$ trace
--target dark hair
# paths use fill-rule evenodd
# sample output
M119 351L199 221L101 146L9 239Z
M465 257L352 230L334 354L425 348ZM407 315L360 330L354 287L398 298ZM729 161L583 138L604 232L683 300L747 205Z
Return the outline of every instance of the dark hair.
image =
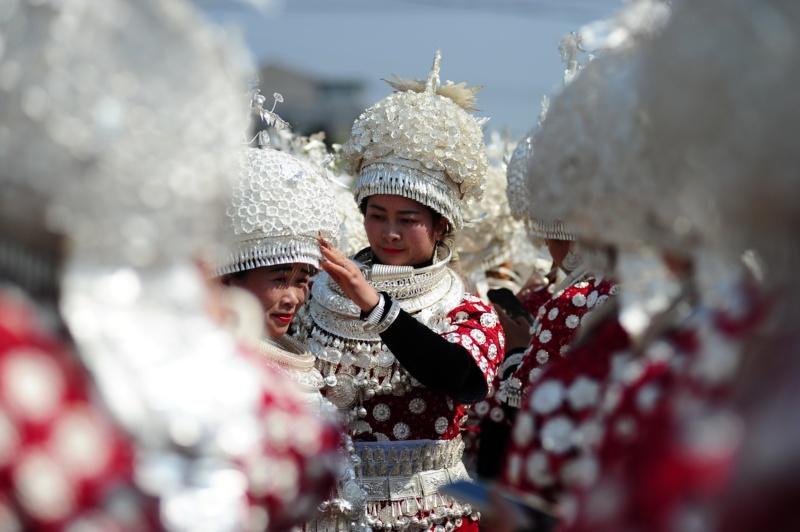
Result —
M220 282L225 285L230 285L231 281L243 281L247 276L250 270L241 270L243 271L238 271L227 274L220 276Z

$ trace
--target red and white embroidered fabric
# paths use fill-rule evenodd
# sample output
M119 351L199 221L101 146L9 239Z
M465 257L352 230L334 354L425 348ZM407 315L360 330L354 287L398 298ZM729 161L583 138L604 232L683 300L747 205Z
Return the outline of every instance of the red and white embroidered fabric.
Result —
M366 409L366 417L358 423L364 431L353 437L357 441L401 441L413 444L413 440L433 441L452 440L459 435L466 420L466 405L460 404L446 395L417 384L404 392L376 396L363 402L362 406ZM505 344L505 337L497 316L493 309L478 298L470 295L465 295L461 302L447 314L446 322L450 324L441 334L448 342L457 344L468 352L485 378L488 387L492 385L498 365L502 362ZM412 529L422 529L437 530L446 528L461 532L478 532L478 523L473 515L462 515L464 511L460 510L451 517L447 514L450 498L434 495L430 501L419 499L419 510L412 518ZM392 502L376 503L372 513L391 510ZM434 510L426 510L427 505L434 505Z
M551 299L552 295L548 289L548 286L543 286L536 289L527 290L517 296L525 309L534 317L538 315L538 311L541 306Z
M125 437L92 398L92 384L84 369L61 341L43 326L35 309L19 296L0 289L0 494L0 530L61 530L70 526L115 530L147 530L152 526L153 507L147 508L143 498L132 490L133 451Z
M342 464L343 457L340 451L341 429L335 422L323 418L318 410L295 388L295 384L284 372L266 362L261 354L243 347L239 350L259 368L262 385L260 412L263 433L262 442L257 453L243 457L240 463L248 480L248 499L254 516L265 509L269 530L283 530L302 522L313 514L318 503L329 497Z
M597 326L585 343L569 351L567 357L555 359L543 369L541 376L527 389L513 424L507 459L503 472L503 482L508 488L524 493L532 493L556 503L563 490L593 483L598 468L596 453L603 427L599 423L601 399L608 384L615 357L629 348L630 342L628 335L614 316L610 316Z
M617 285L609 279L599 277L587 276L555 294L552 298L539 307L532 328L532 338L522 363L514 375L524 384L532 382L540 374L541 370L548 362L566 354L570 344L583 320L592 311L598 308L611 296L617 293Z
M493 384L494 394L482 401L474 405L473 409L479 419L487 418L496 423L507 423L506 414L501 404L511 404L515 407L528 387L540 374L545 365L564 356L582 321L590 312L600 307L606 300L617 292L617 286L612 280L587 276L556 293L538 309L531 329L532 337L520 364L510 377L502 381L498 377Z
M380 441L409 440L448 440L457 437L465 420L465 406L457 403L442 393L433 391L423 386L413 386L409 391L399 395L378 395L363 402L368 414L364 420L371 429L371 437L367 434L356 436L356 440L365 438ZM494 310L477 297L466 295L460 303L448 313L447 319L451 325L441 334L447 341L461 346L470 354L490 387L499 365L502 361L505 343L504 333Z
M730 402L731 387L739 364L743 342L760 320L761 309L754 307L738 316L710 310L697 310L689 320L650 344L642 358L631 361L625 370L621 389L605 399L612 408L605 423L605 434L599 454L600 462L599 481L576 497L576 520L566 529L573 531L645 530L659 532L687 529L697 525L706 530L713 530L717 524L719 507L715 503L728 486L741 439L743 427Z
M159 529L157 502L143 496L134 483L134 445L107 415L105 409L96 403L92 378L65 345L42 326L34 308L17 296L0 290L0 471L0 530L60 530L72 526L115 531ZM261 413L263 421L260 449L254 455L241 457L240 465L249 482L248 496L253 516L261 515L270 530L281 530L310 516L318 502L328 496L338 470L340 430L332 423L321 420L279 372L261 363L262 379ZM259 355L243 352L244 356L256 359Z

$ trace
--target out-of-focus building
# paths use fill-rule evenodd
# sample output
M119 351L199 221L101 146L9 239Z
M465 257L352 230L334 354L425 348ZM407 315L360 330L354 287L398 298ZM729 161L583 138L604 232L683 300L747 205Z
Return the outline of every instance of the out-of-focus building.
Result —
M362 80L319 78L311 74L276 64L266 64L259 69L259 89L268 97L275 92L281 93L285 100L279 107L280 116L291 124L293 131L299 134L306 135L320 131L326 132L326 141L330 143L343 143L348 138L353 121L365 107L364 98L365 84Z

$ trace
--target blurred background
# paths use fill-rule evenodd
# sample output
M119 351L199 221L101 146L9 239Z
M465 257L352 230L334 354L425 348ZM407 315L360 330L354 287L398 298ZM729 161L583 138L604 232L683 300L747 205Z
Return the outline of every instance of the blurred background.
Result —
M409 78L425 78L436 48L443 50L442 79L482 86L478 99L479 115L491 117L486 130L507 132L516 139L535 123L542 96L550 93L561 84L562 69L558 48L560 37L588 23L616 12L624 0L194 0L214 22L239 30L258 62L260 89L269 98L273 92L281 92L286 100L277 110L301 135L325 130L328 142L345 142L353 120L364 108L388 94L390 89L382 80L394 74Z

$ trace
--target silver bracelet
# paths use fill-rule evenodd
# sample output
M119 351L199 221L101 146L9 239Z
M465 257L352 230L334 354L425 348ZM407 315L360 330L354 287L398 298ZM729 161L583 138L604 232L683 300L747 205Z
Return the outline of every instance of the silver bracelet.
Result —
M367 331L379 334L387 330L393 323L399 315L401 308L399 304L392 299L390 306L383 320L376 325L366 324L364 326L364 330Z
M377 326L381 319L385 305L385 299L383 295L379 293L379 300L375 307L371 310L369 314L365 319L365 330L367 326Z

